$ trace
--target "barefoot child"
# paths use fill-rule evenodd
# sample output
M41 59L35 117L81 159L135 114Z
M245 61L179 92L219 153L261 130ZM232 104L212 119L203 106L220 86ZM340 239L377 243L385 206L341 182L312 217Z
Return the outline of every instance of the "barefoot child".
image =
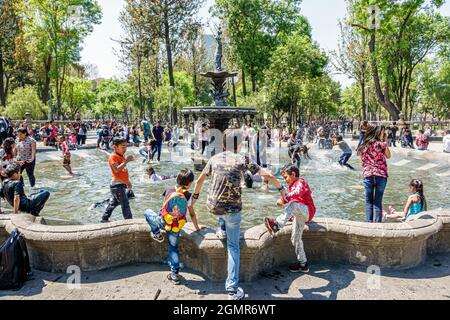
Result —
M353 166L352 166L347 163L351 157L352 155L352 150L348 144L344 141L342 136L337 136L335 140L333 140L333 146L337 145L342 151L343 152L340 158L339 163L341 166L345 166L351 170L355 170Z
M132 185L129 179L127 164L135 160L131 155L125 157L128 145L127 141L123 138L115 138L113 141L114 152L109 156L109 164L112 175L112 179L110 188L112 196L110 203L106 209L101 222L104 223L108 223L114 209L119 205L122 207L122 214L126 220L133 218L126 189L132 189Z
M305 224L310 222L314 217L316 210L312 197L311 191L307 182L303 179L299 177L299 169L293 165L289 165L282 169L282 176L288 187L288 191L286 197L287 202L279 198L277 205L284 208L283 213L275 219L269 218L264 219L266 227L271 235L276 234L289 220L293 215L295 218L292 235L292 240L297 256L298 262L288 267L291 272L308 272L309 270L306 256L303 245L302 235Z
M424 190L422 180L415 179L410 182L410 191L412 195L408 198L406 205L403 212L397 212L391 205L389 208L389 213L384 213L384 218L394 219L400 221L413 220L416 215L422 212L427 211L427 204L426 199L424 195Z
M196 231L200 231L195 212L191 204L191 194L189 191L194 180L194 175L192 171L188 169L182 169L177 176L177 183L176 187L170 188L165 191L166 200L160 213L156 213L149 208L144 214L146 220L150 226L152 239L160 243L164 242L164 237L160 230L165 229L168 242L168 262L171 272L167 277L169 281L175 284L180 284L180 279L179 275L180 267L180 263L178 246L181 228L182 229L186 222L186 213L189 212Z
M63 166L68 172L70 176L73 176L73 173L71 167L71 156L68 143L64 135L61 135L59 139L60 147L62 151L63 155Z

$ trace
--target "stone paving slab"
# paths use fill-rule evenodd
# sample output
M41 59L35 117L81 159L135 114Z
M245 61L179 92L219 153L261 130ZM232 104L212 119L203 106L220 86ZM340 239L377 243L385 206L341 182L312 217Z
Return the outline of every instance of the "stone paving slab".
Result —
M255 300L399 300L431 299L450 300L450 253L429 257L421 266L407 271L381 270L381 277L377 279L367 273L365 268L333 264L313 264L309 274L291 274L283 267L262 275L256 282L240 284L246 292L246 299ZM201 275L190 270L182 270L183 280L180 286L174 286L166 281L167 267L159 264L138 264L95 272L82 272L80 289L67 287L68 274L55 274L35 271L35 279L26 283L20 291L0 291L0 300L30 299L38 300L153 300L158 288L162 289L158 300L225 300L224 283L208 281Z

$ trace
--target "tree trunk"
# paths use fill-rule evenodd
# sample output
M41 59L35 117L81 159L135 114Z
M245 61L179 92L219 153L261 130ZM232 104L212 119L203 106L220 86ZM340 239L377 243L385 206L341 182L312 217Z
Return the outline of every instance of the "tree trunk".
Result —
M378 101L389 113L394 120L399 120L399 116L400 112L398 108L390 101L389 96L389 88L387 84L384 88L384 94L383 92L379 76L378 66L375 55L376 55L375 51L376 47L376 40L375 33L373 33L370 40L369 47L371 55L371 62L373 78L375 86Z
M1 48L0 49L0 103L2 107L6 107L6 99L4 79L4 73L3 58Z
M173 60L171 43L170 32L169 19L168 12L167 1L164 2L163 15L163 17L165 41L167 56L168 67L169 79L170 86L174 88L175 86L173 67ZM172 113L173 124L177 124L177 113L175 108L173 108Z
M367 120L366 105L365 87L365 80L363 79L360 84L361 85L362 103L362 116L363 120Z
M256 89L256 77L254 69L254 67L252 64L251 69L251 75L250 73L251 77L252 87L252 91L254 94L257 90Z
M141 72L141 57L139 53L138 54L137 60L138 76L138 88L139 102L140 114L140 118L143 119L144 117L144 111L143 98L142 91Z
M49 100L50 80L50 73L52 62L52 57L49 55L44 61L44 69L45 77L43 87L41 93L41 99L44 104L47 104Z
M245 98L247 95L246 80L245 75L245 71L243 66L242 69L242 82L243 94Z

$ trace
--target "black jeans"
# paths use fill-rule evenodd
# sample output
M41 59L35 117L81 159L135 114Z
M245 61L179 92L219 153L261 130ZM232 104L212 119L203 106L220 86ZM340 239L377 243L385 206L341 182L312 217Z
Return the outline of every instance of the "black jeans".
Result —
M20 171L21 175L25 169L26 172L30 183L31 188L32 187L36 186L35 185L36 180L34 175L35 165L35 159L33 162L29 163L25 163L21 166ZM23 176L20 177L21 181L23 182Z
M108 207L107 207L102 219L104 221L108 221L112 214L115 208L120 205L122 208L122 212L124 219L128 220L133 218L126 191L126 184L121 184L119 185L115 185L110 187L112 198L109 203Z
M30 195L29 198L29 202L26 207L21 210L22 211L29 213L35 216L39 216L40 212L41 212L50 196L50 192L43 190L42 190L38 192Z
M160 161L162 146L162 140L160 141L157 140L156 148L153 149L150 157L152 161L153 159L155 154L158 153L157 160Z

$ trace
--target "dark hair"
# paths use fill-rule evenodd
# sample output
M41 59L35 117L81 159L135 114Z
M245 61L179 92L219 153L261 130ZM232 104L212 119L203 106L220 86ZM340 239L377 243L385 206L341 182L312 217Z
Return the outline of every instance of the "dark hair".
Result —
M450 130L448 130L447 129L446 134L450 134Z
M420 197L422 209L422 211L427 211L427 203L426 199L424 195L424 190L423 183L421 180L417 179L413 179L410 183L410 186L416 189L416 194Z
M294 165L289 165L291 164L287 165L283 168L282 167L281 173L282 175L286 173L290 175L292 175L292 173L295 173L297 178L301 177L300 176L300 172L298 167Z
M112 144L114 145L112 146L118 146L124 143L127 143L127 140L125 138L119 137L115 137L113 140Z
M146 170L146 172L150 175L156 174L155 173L155 171L153 167L149 166Z
M188 185L194 181L195 177L193 172L192 171L192 170L185 168L187 169L183 169L178 173L176 181L179 186L184 187L188 186Z
M367 149L368 145L376 141L379 141L381 133L386 128L382 125L378 126L373 125L369 125L364 136L362 144L358 147L357 151L359 155Z
M26 136L30 136L29 135L27 128L22 127L18 129L17 130L18 133L25 134Z
M419 132L419 133L424 134L424 130L420 129Z
M226 129L223 135L223 147L225 151L231 151L231 147L227 147L227 140L231 139L232 137L234 140L234 145L232 150L236 153L237 153L237 149L240 144L242 143L243 139L243 134L241 129Z
M5 175L6 173L7 178L10 178L15 174L20 172L20 167L18 165L14 164L9 164L5 170Z
M339 142L343 141L343 137L340 135L339 134L336 138L337 141Z
M8 138L7 138L3 141L3 145L2 146L6 154L12 154L13 150L12 146L16 143L15 142L14 138L10 137Z
M394 121L393 124L394 125L398 124Z

